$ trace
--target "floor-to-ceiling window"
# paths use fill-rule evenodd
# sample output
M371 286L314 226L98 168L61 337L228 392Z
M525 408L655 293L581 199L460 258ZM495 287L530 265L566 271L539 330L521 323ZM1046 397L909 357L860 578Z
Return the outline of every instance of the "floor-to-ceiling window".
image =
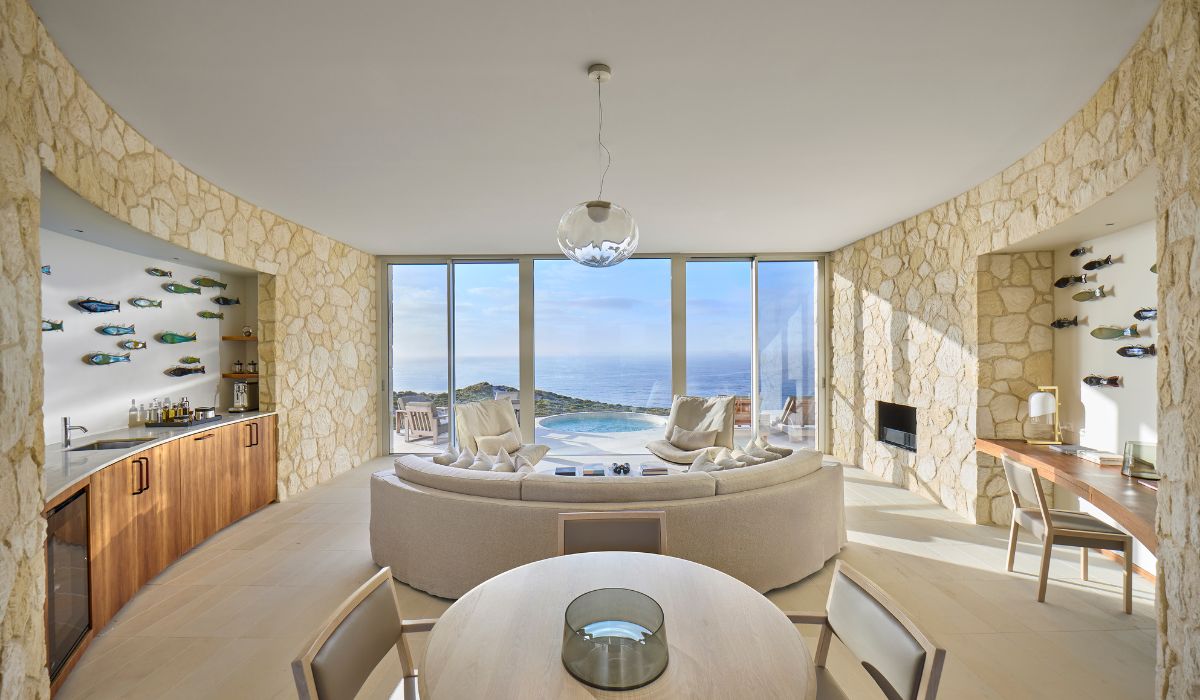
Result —
M392 452L441 452L453 439L453 404L488 398L510 399L527 434L561 455L645 455L644 443L662 436L674 386L691 395L731 395L735 397L735 441L741 445L755 429L776 443L809 447L820 446L823 327L821 261L817 259L770 259L666 255L634 258L612 268L592 269L560 258L521 255L506 259L427 258L389 261L385 266L390 316L386 356L389 377L388 444Z
M815 448L818 440L819 399L818 395L819 339L818 314L819 266L816 261L764 261L757 264L759 430L771 440L794 446Z
M560 454L626 454L643 449L646 441L662 435L662 423L671 403L671 293L670 260L666 258L636 258L610 268L589 268L567 260L536 260L534 267L534 357L536 396L536 440Z
M685 326L686 330L686 393L697 396L735 395L735 443L741 445L747 440L752 428L753 307L752 260L711 260L695 259L686 262Z

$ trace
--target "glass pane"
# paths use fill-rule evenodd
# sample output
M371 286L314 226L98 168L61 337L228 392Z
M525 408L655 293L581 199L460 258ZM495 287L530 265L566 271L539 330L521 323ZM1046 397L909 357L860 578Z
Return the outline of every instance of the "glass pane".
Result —
M815 449L817 437L818 334L817 315L818 265L816 261L782 261L758 263L759 429L772 442L787 446Z
M735 261L687 261L686 266L686 358L687 394L698 396L732 395L737 397L735 404L735 444L744 445L750 435L752 419L751 396L753 344L751 262L747 260Z
M390 266L391 324L391 392L393 407L391 418L393 452L441 452L448 439L449 422L448 417L447 268L446 264L401 264Z
M470 262L454 264L455 402L469 402L483 399L510 398L519 416L519 305L518 264L514 262Z
M671 315L670 260L638 258L610 268L589 268L567 260L539 260L535 262L535 360L537 440L559 454L645 454L645 442L661 437L671 398Z

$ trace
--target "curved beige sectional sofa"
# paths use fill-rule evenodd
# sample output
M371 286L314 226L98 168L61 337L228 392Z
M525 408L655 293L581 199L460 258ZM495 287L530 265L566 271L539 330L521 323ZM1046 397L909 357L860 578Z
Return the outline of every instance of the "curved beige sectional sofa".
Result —
M842 466L823 466L821 453L800 451L790 456L759 465L715 472L698 472L646 477L562 477L547 473L498 473L444 467L414 455L400 456L393 471L376 472L371 479L370 543L375 563L391 567L394 577L408 585L439 597L458 598L481 582L510 569L557 554L557 517L560 512L651 509L666 511L667 553L724 571L761 592L788 585L821 569L845 544Z

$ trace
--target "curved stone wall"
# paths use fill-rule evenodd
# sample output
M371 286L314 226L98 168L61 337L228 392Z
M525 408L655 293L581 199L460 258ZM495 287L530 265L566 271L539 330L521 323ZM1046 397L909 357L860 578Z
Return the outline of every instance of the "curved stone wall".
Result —
M1051 369L1043 359L1049 340L1041 329L1045 259L994 253L1068 219L1154 166L1158 172L1159 452L1164 479L1159 490L1158 534L1159 698L1200 697L1200 380L1200 251L1195 250L1200 228L1200 178L1193 172L1200 167L1200 0L1165 0L1151 23L1116 70L1076 115L1020 161L961 195L835 252L832 257L833 452L943 503L969 518L983 523L1008 517L1003 474L990 459L976 457L974 437L1010 436L1030 385L1048 382ZM873 441L875 399L917 406L919 447L917 457L895 453ZM1011 299L997 298L996 280L1026 289Z
M41 408L40 292L38 228L41 169L45 168L96 206L137 228L198 253L259 271L260 364L264 375L262 402L279 413L280 494L294 494L378 454L377 422L371 418L377 404L377 268L373 257L251 204L203 179L145 140L95 93L59 51L25 0L0 0L0 268L0 456L0 674L0 698L41 698L49 695L45 665L42 465L44 461Z

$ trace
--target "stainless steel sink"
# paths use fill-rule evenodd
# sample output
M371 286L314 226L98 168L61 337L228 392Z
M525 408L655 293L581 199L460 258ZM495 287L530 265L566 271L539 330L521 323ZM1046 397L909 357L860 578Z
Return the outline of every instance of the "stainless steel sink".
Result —
M117 450L126 449L140 445L156 439L152 437L141 437L139 438L111 439L107 440L98 440L89 444L70 449L69 452L84 451Z

